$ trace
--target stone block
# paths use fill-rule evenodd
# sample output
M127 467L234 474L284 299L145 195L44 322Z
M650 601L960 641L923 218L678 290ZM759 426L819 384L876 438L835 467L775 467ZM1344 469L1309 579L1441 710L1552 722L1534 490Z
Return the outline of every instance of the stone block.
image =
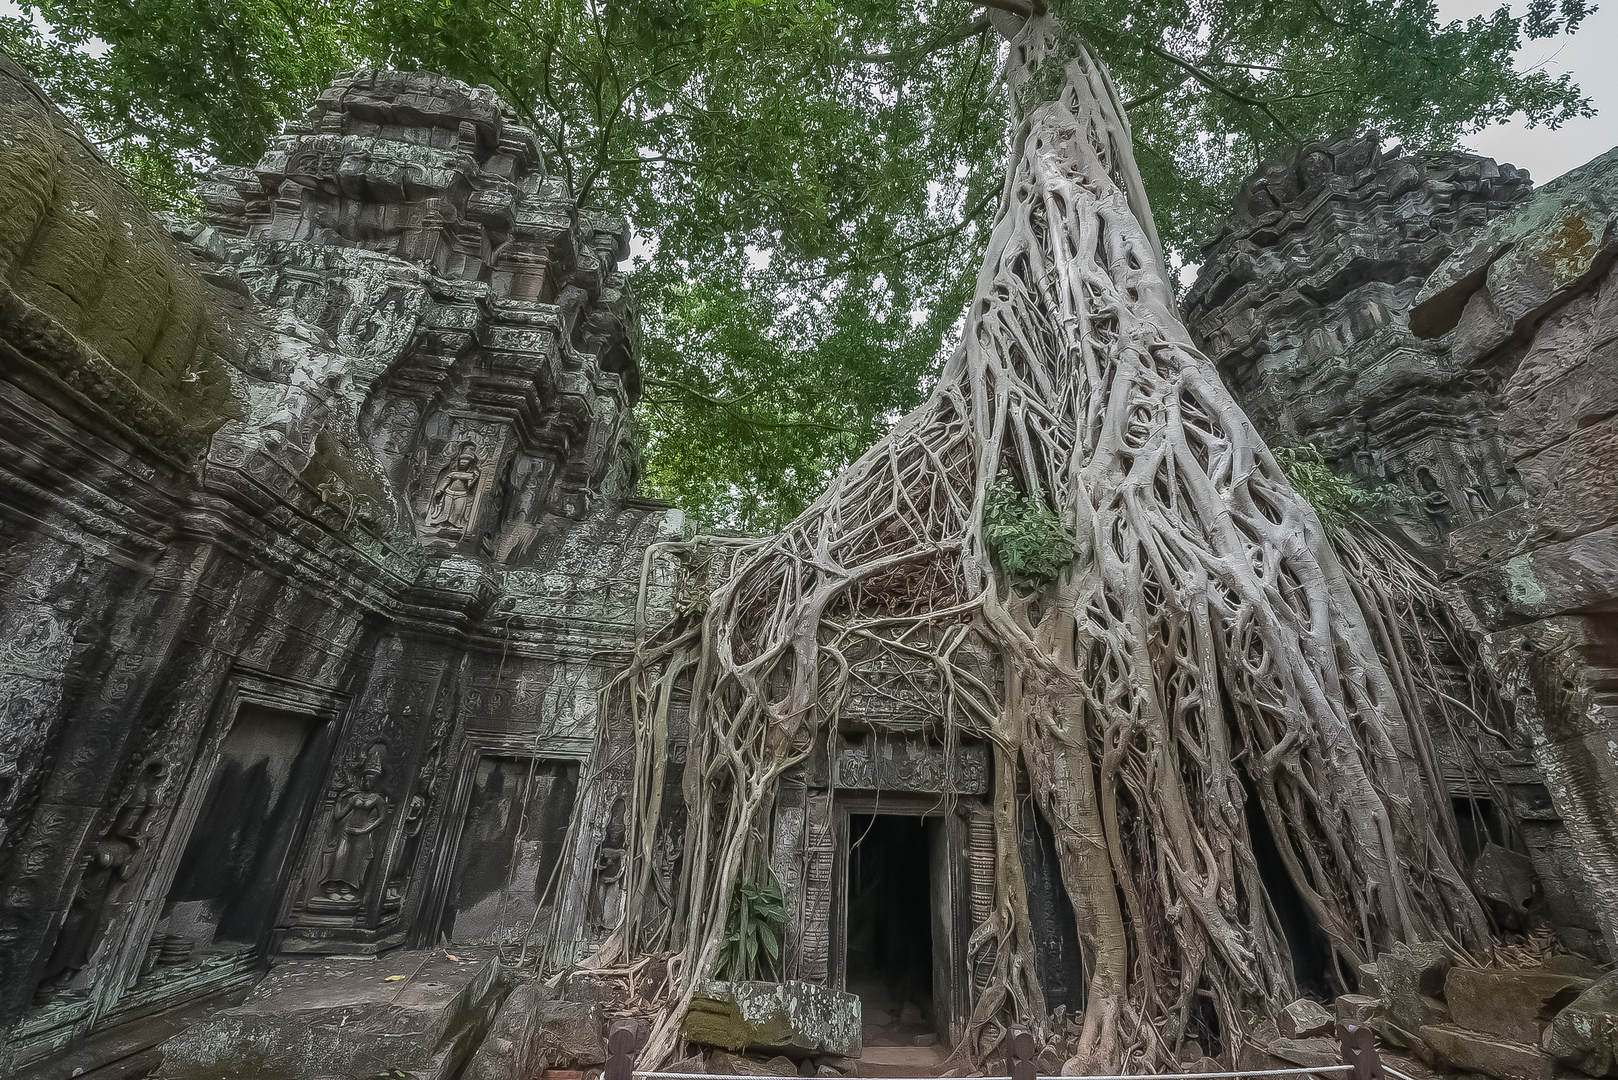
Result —
M1618 470L1611 466L1618 457L1618 418L1609 417L1572 433L1564 440L1517 461L1518 471L1535 511L1537 533L1551 540L1564 540L1602 528L1618 520ZM1608 412L1618 411L1618 396L1604 404Z
M1429 942L1416 944L1400 943L1378 957L1377 968L1382 987L1381 1008L1375 1026L1380 1034L1389 1035L1400 1045L1408 1045L1423 1026L1448 1022L1451 1017L1442 999L1445 979L1454 962L1443 944ZM1384 1024L1390 1026L1388 1033L1383 1030Z
M278 962L243 1004L208 1017L162 1045L164 1080L306 1080L317 1077L375 1075L379 1062L425 1080L448 1080L460 1072L487 1030L510 985L497 958L457 963L436 950L429 953L396 951L375 960L300 959Z
M540 1051L548 1063L584 1066L602 1064L606 1059L606 1049L603 1034L602 1015L599 1003L553 1000L541 1003L536 1011L535 1022L539 1029Z
M857 1058L861 1052L861 1004L858 996L805 982L713 982L706 983L693 999L684 1021L684 1035L689 1041L734 1050L787 1053L797 1057L826 1054Z
M1281 1036L1291 1039L1299 1039L1328 1034L1335 1030L1336 1018L1321 1003L1308 999L1299 999L1286 1006L1277 1017L1277 1025Z
M1605 975L1590 986L1571 1003L1560 1011L1545 1033L1542 1045L1555 1058L1593 1076L1618 1076L1618 970Z
M1556 1080L1556 1061L1538 1047L1495 1037L1449 1024L1423 1026L1418 1034L1440 1061L1455 1069L1477 1072L1502 1080Z
M1372 1018L1380 1004L1379 998L1361 994L1345 994L1339 996L1335 1001L1337 1019L1344 1022L1364 1025Z
M1537 1045L1547 1024L1591 984L1589 980L1539 969L1496 970L1456 967L1449 972L1445 984L1445 998L1455 1023L1463 1027L1514 1041Z
M1536 891L1537 877L1532 860L1527 856L1490 842L1473 863L1472 877L1475 890L1490 909L1497 921L1508 926L1521 926L1528 913L1527 906Z
M495 1016L488 1033L475 1051L462 1080L528 1080L538 1074L543 1065L536 1014L539 1006L554 995L542 983L528 982L519 986L509 994Z

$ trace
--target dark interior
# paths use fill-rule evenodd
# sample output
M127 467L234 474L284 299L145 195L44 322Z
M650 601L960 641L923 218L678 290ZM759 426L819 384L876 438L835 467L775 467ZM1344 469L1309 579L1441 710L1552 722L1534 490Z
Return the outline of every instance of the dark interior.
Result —
M1292 959L1294 975L1300 990L1328 1000L1339 991L1330 985L1330 946L1314 914L1293 882L1249 778L1243 774L1242 779L1246 795L1245 816L1261 881L1280 922Z
M939 824L917 816L855 814L849 817L848 908L846 947L846 987L861 998L865 1020L865 1041L871 1045L905 1045L934 1027L932 914L928 826Z
M455 871L441 929L448 937L461 942L494 940L503 927L531 924L538 900L560 860L576 795L579 765L570 761L538 761L525 757L485 755L479 759L456 856Z
M261 945L274 923L293 849L319 787L323 755L320 734L326 726L319 718L249 705L242 707L221 749L221 760L196 819L167 898L170 902L209 901L217 914L216 946Z

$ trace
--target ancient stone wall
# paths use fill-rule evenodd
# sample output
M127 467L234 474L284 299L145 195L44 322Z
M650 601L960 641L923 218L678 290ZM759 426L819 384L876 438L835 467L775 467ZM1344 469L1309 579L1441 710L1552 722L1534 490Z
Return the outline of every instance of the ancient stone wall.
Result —
M1528 484L1501 409L1501 373L1479 364L1477 350L1426 331L1411 308L1475 238L1518 218L1531 203L1529 177L1518 169L1465 153L1415 154L1384 150L1375 135L1316 145L1260 169L1242 188L1232 218L1212 245L1185 303L1188 324L1271 444L1313 444L1339 473L1393 494L1381 526L1398 544L1443 575L1466 571L1449 554L1486 521L1518 519ZM1568 944L1596 955L1608 947L1598 910L1604 905L1578 852L1577 829L1529 730L1512 730L1498 663L1485 674L1476 621L1456 596L1440 625L1419 627L1433 655L1433 685L1421 689L1426 715L1467 716L1449 703L1475 702L1477 716L1458 731L1445 722L1432 725L1469 859L1492 843L1526 851L1537 879L1533 918L1554 922ZM1496 851L1473 874L1509 924L1519 913L1495 880Z
M255 979L270 951L372 952L470 927L495 947L548 931L548 875L596 734L595 691L620 663L644 598L654 619L672 591L672 566L642 559L652 542L683 535L677 513L636 497L631 415L639 389L636 313L615 265L627 248L625 224L581 209L492 91L420 74L364 72L343 77L251 168L226 169L204 192L205 219L171 235L18 68L0 56L0 744L0 1072L104 1026ZM505 876L458 871L506 851Z
M1519 480L1523 498L1457 530L1449 537L1450 568L1485 630L1489 664L1513 704L1513 721L1546 779L1551 799L1566 824L1568 853L1580 869L1606 942L1618 941L1618 706L1614 677L1618 666L1618 442L1618 274L1618 154L1617 149L1553 181L1464 244L1428 278L1409 315L1413 331L1448 348L1451 356L1491 392L1502 448Z

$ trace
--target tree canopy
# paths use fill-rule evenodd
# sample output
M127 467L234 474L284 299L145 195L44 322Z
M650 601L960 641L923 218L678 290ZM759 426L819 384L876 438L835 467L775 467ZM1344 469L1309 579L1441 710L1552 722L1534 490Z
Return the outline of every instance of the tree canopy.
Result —
M1008 112L996 82L1004 43L991 29L991 9L1023 1L891 0L353 0L32 0L25 18L0 18L0 45L25 65L159 205L186 206L193 177L215 162L248 163L338 70L370 63L426 69L493 86L540 133L552 163L586 203L626 212L641 240L633 278L647 322L646 393L640 410L647 486L711 525L771 529L791 520L848 461L917 403L955 339L1003 181ZM1439 149L1520 112L1530 124L1555 125L1592 109L1570 76L1515 70L1512 57L1524 40L1573 32L1592 9L1584 0L1532 0L1520 16L1505 7L1463 22L1439 23L1434 0L1073 0L1055 5L1112 68L1132 120L1135 150L1170 261L1196 262L1240 180L1266 156L1308 141L1368 127L1407 145Z

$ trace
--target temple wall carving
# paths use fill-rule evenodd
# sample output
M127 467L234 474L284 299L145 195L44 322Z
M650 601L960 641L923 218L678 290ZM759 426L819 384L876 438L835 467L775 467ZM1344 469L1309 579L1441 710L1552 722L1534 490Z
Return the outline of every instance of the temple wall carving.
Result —
M633 494L638 469L629 424L639 391L637 315L617 265L628 247L625 223L581 209L492 91L420 74L363 71L341 77L254 167L224 169L205 187L201 222L160 222L9 60L0 60L0 398L0 1031L0 1072L68 1043L89 1029L257 979L270 952L379 952L460 925L493 942L549 934L552 897L537 883L505 891L463 871L470 853L499 854L532 878L557 861L578 776L596 739L596 694L632 640L647 545L684 536L679 514ZM655 619L672 592L673 572L657 561L645 601ZM512 806L526 815L527 832L500 832Z

